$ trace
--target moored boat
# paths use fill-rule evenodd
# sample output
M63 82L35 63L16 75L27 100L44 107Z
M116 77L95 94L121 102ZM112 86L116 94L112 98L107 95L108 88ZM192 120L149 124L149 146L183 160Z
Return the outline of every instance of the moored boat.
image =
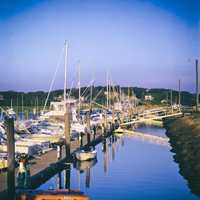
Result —
M95 159L97 155L97 151L95 150L79 150L81 151L77 151L75 154L76 159L80 161L83 161Z
M120 127L118 128L114 131L114 133L119 134L123 134L124 132L124 130Z

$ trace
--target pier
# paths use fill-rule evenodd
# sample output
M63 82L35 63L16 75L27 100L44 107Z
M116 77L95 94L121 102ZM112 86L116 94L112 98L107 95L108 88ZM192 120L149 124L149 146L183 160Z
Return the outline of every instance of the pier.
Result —
M54 175L66 167L67 158L64 156L66 155L64 141L63 141L56 145L60 147L60 154L58 157L58 150L54 149L48 152L34 158L29 161L31 178L30 180L31 184L29 189L34 189L38 187L47 180ZM152 143L168 146L168 139L162 137L151 135L141 133L133 130L128 129L124 128L128 125L139 123L149 122L152 120L161 120L164 118L175 117L183 115L181 112L177 112L173 113L166 112L166 108L160 108L156 110L147 110L139 114L139 118L132 119L128 122L122 123L120 125L123 129L124 133L131 137L137 138ZM79 140L71 141L70 144L70 157L72 157L75 152L81 149L85 149L88 146L94 146L103 141L103 139L113 134L113 128L115 124L112 124L114 120L106 120L107 126L105 130L104 126L105 122L102 122L100 130L98 127L94 138L94 134L89 134L89 135L85 133ZM7 172L2 172L0 175L0 181L1 185L0 192L2 195L7 189ZM157 114L162 112L166 114L159 116ZM18 168L15 169L17 175ZM65 122L68 123L70 122ZM108 127L109 124L109 129Z
M81 149L85 149L89 146L95 146L101 142L102 142L104 138L106 138L112 134L112 130L108 129L98 129L98 127L94 138L94 136L95 135L89 134L90 139L88 141L88 135L86 134L82 135L80 139L80 140L71 141L70 144L70 154L67 158L66 156L65 143L63 140L55 145L59 146L60 148L60 154L58 157L58 149L53 149L39 156L35 156L33 159L29 160L29 165L31 177L30 180L30 185L29 189L35 189L41 185L43 183L56 174L60 171L66 168L67 161L68 162L73 162L72 158L75 152ZM8 184L7 178L8 174L7 170L5 171L0 173L0 196L6 198L7 198L7 193L9 182ZM16 181L19 168L18 167L14 169L15 173L15 183ZM16 187L16 191L18 190Z

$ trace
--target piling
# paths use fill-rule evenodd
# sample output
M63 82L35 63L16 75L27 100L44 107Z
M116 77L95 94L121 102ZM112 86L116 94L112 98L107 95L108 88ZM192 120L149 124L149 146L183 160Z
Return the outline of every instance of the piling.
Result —
M96 133L97 129L96 125L93 125L93 139L94 141L96 137Z
M15 149L14 132L14 119L12 117L6 116L5 119L6 126L7 140L7 144L8 160L7 177L7 181L8 195L9 199L14 199L15 189Z
M83 145L83 139L84 133L81 132L80 135L81 139L80 137L80 147L84 146Z
M87 133L86 131L87 137L87 144L90 144L91 139L90 138L91 133L90 128L90 116L88 112L87 117Z
M65 174L65 189L71 190L70 189L70 185L72 184L70 184L71 170L71 166L69 163L66 165Z
M70 160L70 151L71 153L70 148L70 126L71 112L69 106L67 106L66 111L64 117L64 126L65 142L66 158L68 160Z
M90 169L89 167L86 171L86 175L85 184L86 188L90 188Z
M57 160L59 161L62 157L62 148L60 144L58 144L57 147Z

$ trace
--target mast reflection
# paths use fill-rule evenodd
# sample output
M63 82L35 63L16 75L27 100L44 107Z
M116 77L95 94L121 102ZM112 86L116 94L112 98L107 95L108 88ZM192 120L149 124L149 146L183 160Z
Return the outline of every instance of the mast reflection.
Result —
M84 173L85 171L85 184L86 188L89 188L90 187L91 177L91 169L95 164L96 166L97 160L98 159L92 159L94 160L82 161L77 161L74 163L75 167L79 172L80 173ZM79 182L78 184L80 188L80 177L78 177ZM80 176L80 175L81 174L77 175Z
M106 139L104 139L103 142L103 151L102 149L103 153L103 158L104 168L104 172L107 173L108 169L109 156L108 153L108 147Z

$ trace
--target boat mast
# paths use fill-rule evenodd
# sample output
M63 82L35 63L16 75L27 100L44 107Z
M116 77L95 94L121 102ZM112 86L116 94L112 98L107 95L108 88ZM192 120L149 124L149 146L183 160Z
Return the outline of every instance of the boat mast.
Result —
M23 93L22 95L22 114L23 112Z
M109 108L109 91L108 80L109 82L108 77L108 71L107 73L107 111Z
M64 66L64 107L66 113L66 96L67 82L67 51L68 47L66 39L65 42L65 51Z
M92 102L93 88L93 83L92 81L90 88L90 112L92 109Z
M81 85L80 80L80 63L79 61L78 68L78 84L79 96L78 109L79 109L78 113L79 111L78 115L79 113L79 117L80 119L80 115L81 103L81 90L80 83Z
M11 110L13 108L12 97L11 99Z

